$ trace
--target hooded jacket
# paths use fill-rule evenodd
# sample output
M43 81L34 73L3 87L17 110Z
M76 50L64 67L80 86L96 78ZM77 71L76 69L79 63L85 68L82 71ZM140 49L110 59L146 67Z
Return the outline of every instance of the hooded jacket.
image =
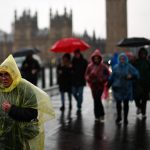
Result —
M9 101L12 106L10 109L9 113L5 113L1 108L0 111L0 145L3 149L14 150L18 149L21 150L28 150L26 149L35 150L43 150L44 148L44 122L54 117L54 111L48 95L44 92L26 80L22 78L20 72L12 55L10 55L0 66L0 72L3 71L7 71L13 80L12 84L7 88L4 88L0 83L0 107L5 100ZM31 114L35 114L34 113L30 111L35 110L38 114L33 115Z
M104 86L107 81L110 74L108 67L102 62L102 57L99 49L97 49L92 53L90 62L86 70L85 77L86 80L91 88L91 89L95 90L93 89L98 89L103 90L104 88ZM94 63L93 58L96 56L100 57L101 60L99 64L97 65Z
M112 87L113 93L115 100L119 101L126 100L133 100L133 82L131 82L135 79L137 79L139 78L139 74L137 70L132 65L128 63L128 59L126 55L124 54L126 53L121 53L119 56L118 61L119 59L119 64L116 65L112 71L112 73L109 79L109 85L113 86ZM120 61L120 57L122 57L122 55L125 59L125 63L121 63ZM132 77L133 78L129 79L126 77L130 74Z
M148 53L147 53L146 49L142 48L139 50L138 57L138 59L136 60L134 64L135 68L139 71L140 75L140 79L137 81L136 86L138 86L142 88L144 90L142 91L149 90L150 90L150 63L147 59L147 57ZM143 59L140 55L141 53L145 53L146 57L144 58Z

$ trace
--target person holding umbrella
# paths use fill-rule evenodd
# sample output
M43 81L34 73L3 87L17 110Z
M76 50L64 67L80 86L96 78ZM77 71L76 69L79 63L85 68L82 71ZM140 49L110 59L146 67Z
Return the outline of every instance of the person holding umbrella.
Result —
M57 53L61 52L66 53L74 53L74 55L72 59L72 94L74 95L75 99L77 102L77 111L80 112L82 107L83 97L83 89L86 84L84 76L87 65L87 61L83 56L81 53L81 51L84 51L91 47L84 41L78 38L72 37L68 38L64 38L59 40L54 43L50 49L51 52L55 52Z
M77 111L80 112L82 108L83 96L83 91L84 87L86 84L85 77L85 73L87 66L87 61L83 56L80 51L80 49L76 49L74 52L74 55L72 61L72 93L75 98L77 102Z
M135 102L137 109L137 115L140 114L142 114L142 118L145 119L146 119L146 109L147 101L149 97L150 87L150 63L147 59L148 53L146 49L142 47L142 49L141 47L138 53L138 59L135 60L134 64L135 68L139 71L140 75L139 81L138 79L134 84L134 96Z

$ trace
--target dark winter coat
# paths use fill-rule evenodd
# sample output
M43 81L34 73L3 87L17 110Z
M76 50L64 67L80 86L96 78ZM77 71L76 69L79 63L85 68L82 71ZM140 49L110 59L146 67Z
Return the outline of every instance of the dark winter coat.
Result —
M87 65L87 60L83 58L82 54L80 58L77 58L73 57L72 62L72 68L73 66L72 73L72 85L74 86L78 86L76 87L81 86L85 86L86 84L85 77L84 77Z
M22 77L24 78L35 85L37 84L38 76L40 70L40 66L38 62L38 61L33 58L29 59L25 59L25 60L22 65L21 70ZM35 73L33 71L34 69Z
M59 65L57 69L57 74L58 80L59 90L62 92L71 92L72 84L71 82L72 78L72 67L70 66Z
M142 98L147 99L149 98L149 95L148 95L150 91L150 64L148 60L140 59L140 58L136 60L134 64L135 68L139 71L140 76L139 81L138 79L135 83L134 81L134 95L135 99L140 99L142 95Z

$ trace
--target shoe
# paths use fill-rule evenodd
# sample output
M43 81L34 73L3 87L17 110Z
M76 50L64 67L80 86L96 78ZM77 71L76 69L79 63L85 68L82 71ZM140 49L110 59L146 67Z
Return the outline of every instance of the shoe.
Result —
M81 108L79 108L78 107L77 112L81 112Z
M124 121L124 125L128 125L128 120L126 118Z
M142 115L142 119L145 120L146 120L147 116L146 115Z
M100 122L104 122L105 120L104 116L101 116L100 118Z
M137 115L141 114L141 109L139 108L137 108L136 113Z
M142 118L142 114L139 114L138 113L137 118L141 120Z
M97 122L100 122L100 118L95 118L96 123Z
M116 124L118 124L118 125L122 123L122 119L121 118L117 118L116 120Z
M64 105L63 107L62 105L60 108L61 111L64 111L65 109Z
M81 109L78 109L76 113L77 115L81 115Z

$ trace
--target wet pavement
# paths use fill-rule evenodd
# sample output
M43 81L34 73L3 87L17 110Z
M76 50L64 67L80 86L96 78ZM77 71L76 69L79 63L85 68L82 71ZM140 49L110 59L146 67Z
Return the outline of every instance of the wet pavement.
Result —
M82 107L83 107L81 113L77 113L76 102L73 98L73 106L72 111L69 111L68 106L68 102L66 99L66 108L63 114L59 109L61 104L59 95L51 97L54 108L56 112L56 118L50 121L45 124L46 129L45 146L45 150L150 150L150 106L149 101L147 107L147 118L145 121L137 118L136 114L136 110L134 102L130 102L129 115L128 119L129 123L126 127L123 123L119 126L115 124L116 113L115 104L111 98L107 101L103 101L105 109L105 123L96 122L94 117L93 110L93 102L90 90L87 86L84 91L84 99Z

